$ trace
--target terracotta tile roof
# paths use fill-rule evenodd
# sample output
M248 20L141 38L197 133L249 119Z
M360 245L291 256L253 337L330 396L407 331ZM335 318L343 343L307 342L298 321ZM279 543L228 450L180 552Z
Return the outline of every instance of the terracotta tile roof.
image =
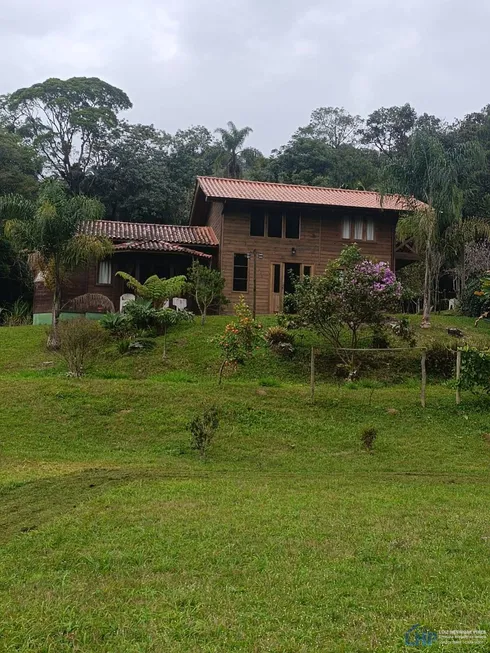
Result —
M206 197L217 199L253 200L257 201L294 203L299 204L322 205L395 210L399 211L413 209L406 199L397 195L384 195L382 202L380 194L374 191L364 191L335 188L305 186L288 184L209 177L197 177L199 185Z
M90 235L104 236L115 241L147 241L171 243L190 245L217 246L219 242L212 228L207 226L190 226L124 222L100 220L85 223L83 231Z
M117 243L114 247L115 251L150 251L165 252L181 254L186 254L207 259L211 259L213 255L178 245L162 241L146 240L148 241L132 241Z

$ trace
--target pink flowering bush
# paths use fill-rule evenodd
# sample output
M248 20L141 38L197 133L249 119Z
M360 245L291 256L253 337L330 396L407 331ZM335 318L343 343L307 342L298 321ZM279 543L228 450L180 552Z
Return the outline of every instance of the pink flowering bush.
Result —
M303 321L318 331L335 349L343 361L348 362L352 357L343 353L343 348L357 348L359 331L364 327L375 333L382 331L385 313L397 308L402 295L402 288L388 264L384 262L374 262L363 257L357 245L345 247L339 258L329 263L323 275L304 279L296 284L295 290L299 316ZM344 333L350 334L348 342L344 342Z

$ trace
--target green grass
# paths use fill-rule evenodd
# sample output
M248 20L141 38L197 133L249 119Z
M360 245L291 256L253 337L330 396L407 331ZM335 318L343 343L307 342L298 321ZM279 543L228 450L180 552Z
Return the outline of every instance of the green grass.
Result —
M456 407L452 388L438 382L428 385L426 410L420 408L418 378L395 384L370 378L347 384L319 381L314 405L309 401L307 349L312 337L305 335L305 350L289 361L264 353L218 387L216 377L219 362L212 338L221 331L227 318L211 318L203 330L197 324L170 336L169 361L161 361L161 346L152 352L120 357L112 347L81 381L66 378L64 363L43 349L44 328L0 328L0 651L103 653L334 652L403 651L405 630L417 622L436 630L490 628L488 582L490 528L488 523L490 443L487 399L463 393L463 403ZM220 408L221 426L205 463L191 450L186 426L192 415L213 403ZM465 318L436 316L431 332L417 332L421 342L434 338L446 341L445 327L456 324L478 344L488 345L487 326L475 331ZM360 435L365 426L375 426L378 434L372 455L362 450ZM451 647L447 650L488 651L488 644Z

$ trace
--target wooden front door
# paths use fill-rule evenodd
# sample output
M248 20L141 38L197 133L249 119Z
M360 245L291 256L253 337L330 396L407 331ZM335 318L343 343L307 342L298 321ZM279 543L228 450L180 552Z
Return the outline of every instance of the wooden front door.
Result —
M291 273L302 278L313 274L313 266L297 263L272 263L270 274L270 288L269 313L277 313L283 310L284 293L293 293L293 286L291 277Z
M271 266L270 293L269 310L270 313L278 313L282 311L283 293L283 265L280 263L273 263Z

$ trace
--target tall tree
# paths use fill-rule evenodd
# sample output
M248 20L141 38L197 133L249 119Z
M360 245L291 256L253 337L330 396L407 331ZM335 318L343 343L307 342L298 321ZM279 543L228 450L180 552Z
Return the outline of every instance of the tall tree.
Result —
M490 104L480 111L469 114L461 120L456 122L450 135L456 144L462 145L466 143L478 143L484 152L485 159L483 164L469 173L466 179L466 188L464 208L464 214L485 217L490 216Z
M47 181L42 187L36 201L27 200L20 195L6 195L0 199L0 219L6 220L5 232L17 250L28 254L33 272L41 274L45 285L53 292L52 311L52 328L48 343L49 347L57 348L59 343L58 334L58 324L61 307L62 288L72 272L91 261L103 258L112 252L112 244L107 239L85 235L79 231L83 222L101 218L103 214L103 207L97 200L88 198L82 195L71 196L60 181Z
M170 189L170 178L167 149L170 137L165 133L151 126L121 122L116 128L110 131L105 140L97 145L97 163L88 170L82 188L87 195L99 197L105 207L107 216L112 220L119 220L139 222L162 222L167 217Z
M383 107L375 111L369 115L366 121L366 125L362 132L361 143L373 146L381 153L391 158L397 155L406 153L409 143L409 138L415 126L417 118L416 110L408 103L402 106L395 106L387 108Z
M266 165L261 168L259 178L264 180L298 184L340 187L358 189L369 189L376 188L379 175L379 155L372 149L344 145L337 148L332 147L322 140L296 134L287 145L276 151L268 161Z
M168 148L168 165L170 176L170 186L172 190L169 200L169 214L173 223L187 223L194 193L196 175L211 175L214 171L216 159L219 152L219 145L213 137L210 131L205 127L198 125L183 130L179 130L170 138Z
M359 141L360 131L364 123L363 119L358 115L353 115L347 112L344 108L334 107L320 107L312 112L309 124L305 127L300 128L297 133L298 136L305 136L320 140L334 148L338 148L344 145L354 145Z
M244 168L252 165L255 158L261 155L259 151L254 148L243 148L244 142L253 130L249 127L238 129L232 121L227 122L228 128L218 128L214 131L221 136L220 140L221 150L218 155L216 162L221 173L228 177L237 179L243 177Z
M0 194L15 193L21 194L27 197L33 197L37 190L38 186L38 178L42 170L42 161L37 155L34 149L24 144L19 136L4 129L0 128Z
M415 197L426 205L413 205L415 212L400 219L398 226L399 238L412 238L416 247L424 262L424 286L422 327L430 327L430 316L432 295L431 291L438 276L442 265L448 254L448 248L458 241L457 233L463 234L462 218L463 196L461 185L461 174L470 167L476 167L481 159L481 152L478 148L468 147L460 147L445 149L440 139L424 129L415 131L409 140L406 157L398 157L387 169L388 178L391 183L391 189L406 196L411 203Z
M117 114L122 110L131 108L132 105L127 95L121 90L97 78L75 77L65 80L52 78L27 88L21 88L2 100L7 122L44 158L47 174L61 177L68 185L72 192L79 192L81 183L87 170L93 163L99 142L105 138L107 131L117 125Z
M108 217L115 220L174 223L185 223L188 217L196 175L211 174L217 154L217 146L210 133L205 127L199 126L177 131L175 135L171 135L152 126L130 124L122 120L117 127L110 132L105 142L100 145L97 164L88 171L82 188L87 195L99 197L105 206Z

